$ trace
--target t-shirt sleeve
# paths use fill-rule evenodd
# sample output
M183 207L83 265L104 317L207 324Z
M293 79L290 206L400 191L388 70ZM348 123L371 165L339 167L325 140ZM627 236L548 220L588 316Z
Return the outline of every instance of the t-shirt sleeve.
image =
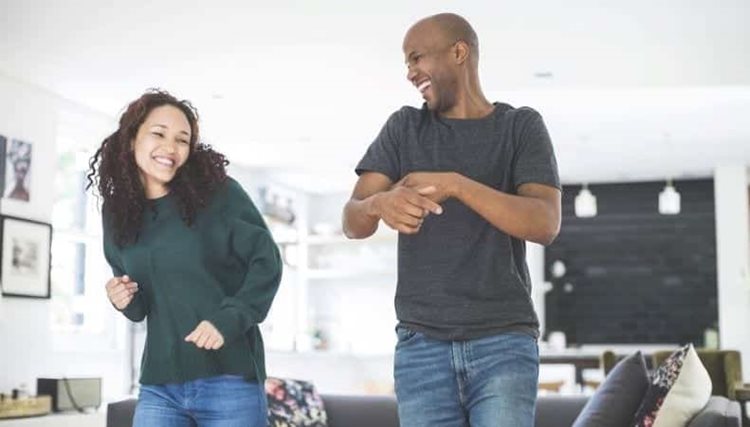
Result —
M401 171L398 153L398 146L401 141L403 118L403 109L392 114L384 125L376 138L371 144L363 157L355 168L356 175L360 175L365 172L379 172L389 177L394 182L398 181L401 177Z
M519 118L520 131L516 132L517 141L513 164L513 180L515 189L526 183L536 183L561 188L556 158L548 131L541 115L533 109L527 108L521 108L518 113L523 113Z
M103 224L103 246L105 258L107 262L110 266L115 277L119 277L127 274L120 256L119 250L114 242L111 229L108 225L107 214L102 214ZM134 322L139 322L145 319L148 313L148 305L145 298L139 289L134 296L130 303L121 311L125 317Z
M225 213L230 232L229 237L230 253L247 266L247 271L240 287L234 295L227 295L221 302L219 307L206 319L217 328L227 342L234 340L264 320L270 308L280 283L282 271L282 263L279 251L261 215L250 198L236 181L228 179L228 205Z

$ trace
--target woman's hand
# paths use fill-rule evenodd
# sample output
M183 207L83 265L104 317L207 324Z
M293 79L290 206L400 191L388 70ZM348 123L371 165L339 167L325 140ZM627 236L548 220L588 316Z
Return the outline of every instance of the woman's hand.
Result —
M138 284L131 280L129 276L125 275L120 277L114 277L109 280L106 285L106 289L107 295L110 301L116 308L116 309L121 311L129 305L138 289Z
M214 325L205 320L200 322L196 328L187 336L185 338L185 342L192 342L199 348L209 350L218 350L224 345L224 336L216 329Z

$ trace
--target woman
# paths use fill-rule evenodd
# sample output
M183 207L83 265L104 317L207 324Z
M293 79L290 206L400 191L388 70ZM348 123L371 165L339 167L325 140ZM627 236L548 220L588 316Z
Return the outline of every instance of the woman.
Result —
M142 361L140 393L134 420L134 426L266 426L267 411L263 382L265 378L264 350L258 325L267 314L281 278L281 262L277 248L260 214L240 185L225 174L225 157L199 141L197 114L189 102L178 100L167 92L153 90L148 92L130 104L120 119L119 128L104 141L90 162L89 186L95 185L103 199L104 251L115 276L105 286L111 303L129 319L137 322L147 318L147 337Z

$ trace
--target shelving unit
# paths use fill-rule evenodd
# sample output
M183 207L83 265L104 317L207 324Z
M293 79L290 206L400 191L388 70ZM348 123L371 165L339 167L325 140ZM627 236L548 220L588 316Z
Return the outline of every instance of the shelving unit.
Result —
M363 292L362 287L372 287L372 282L395 285L397 233L385 229L368 239L352 240L342 235L322 235L308 234L306 230L298 230L298 238L281 240L277 242L281 248L285 262L286 286L294 286L294 337L291 350L303 352L320 350L325 347L335 352L357 352L356 345L343 338L344 344L330 347L331 339L326 345L324 336L347 336L341 325L345 323L347 308L351 301L358 302L356 295ZM392 299L391 290L383 290ZM327 296L327 302L321 302L321 296ZM391 310L392 303L387 301L387 309ZM347 298L344 293L352 297Z
M395 310L393 306L396 278L397 233L383 224L370 239L352 240L343 236L340 229L342 209L349 197L348 193L317 192L312 184L304 189L283 184L286 180L270 171L245 171L246 175L234 175L248 192L264 216L284 260L284 272L281 285L268 317L261 326L268 351L275 352L350 354L354 355L388 353L394 340Z

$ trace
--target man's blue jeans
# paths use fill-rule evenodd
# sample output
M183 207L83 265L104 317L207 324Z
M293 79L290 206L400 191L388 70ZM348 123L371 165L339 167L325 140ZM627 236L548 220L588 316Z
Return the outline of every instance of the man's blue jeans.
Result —
M402 427L532 427L534 423L534 414L537 391L539 364L538 345L531 335L511 332L467 341L446 341L436 340L403 327L398 327L394 371L399 416Z
M234 375L222 375L183 383L160 385L142 385L134 417L133 427L267 427L267 406L264 388L260 386L257 381L246 381L243 377Z

